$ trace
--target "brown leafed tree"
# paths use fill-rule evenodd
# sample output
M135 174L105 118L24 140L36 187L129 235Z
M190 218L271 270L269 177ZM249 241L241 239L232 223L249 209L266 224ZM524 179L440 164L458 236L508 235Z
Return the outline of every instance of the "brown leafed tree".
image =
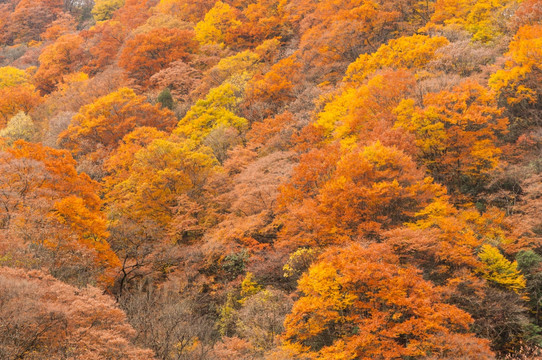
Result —
M91 287L79 289L61 282L42 272L36 270L25 272L24 270L1 267L0 272L0 343L0 358L5 359L37 360L42 359L60 360L65 359L95 360L100 359L153 360L154 356L152 351L139 348L133 345L135 331L127 322L125 313L117 308L113 299L103 294L99 289Z

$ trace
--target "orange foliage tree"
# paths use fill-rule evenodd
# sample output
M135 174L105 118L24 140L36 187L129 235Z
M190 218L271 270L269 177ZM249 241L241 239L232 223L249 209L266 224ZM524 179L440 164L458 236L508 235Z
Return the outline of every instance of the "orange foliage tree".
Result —
M414 100L405 100L398 107L396 111L398 118L397 125L406 128L416 136L416 142L419 152L419 157L437 181L446 185L452 193L459 192L476 192L483 186L490 172L498 166L501 151L498 145L498 137L507 131L508 119L501 115L503 109L498 107L493 93L470 79L457 86L453 90L430 94L425 97L423 108L414 106Z
M76 26L75 20L70 14L64 13L60 16L48 26L46 31L41 35L44 40L54 41L60 37L60 36L65 35L69 33L75 32Z
M108 235L105 218L101 211L102 203L97 194L98 184L90 179L86 174L78 174L75 168L75 161L66 150L57 150L18 140L2 154L1 201L2 205L1 218L4 256L13 257L24 256L25 249L59 277L75 282L99 281L109 285L119 264L117 256L112 252L106 240ZM86 266L90 274L71 273L72 269Z
M358 244L351 244L344 248L332 248L325 252L300 280L298 290L302 293L285 321L287 345L314 359L369 359L377 357L383 359L395 359L399 357L421 357L445 359L462 358L492 359L493 355L489 349L487 340L478 339L468 332L472 319L467 313L452 305L444 303L438 290L422 278L417 270L410 266L401 266L398 259L386 245L374 244L365 248Z
M328 147L302 156L300 163L294 171L291 181L282 189L281 204L285 213L282 237L285 244L316 245L336 244L352 239L358 239L364 236L379 236L381 230L396 227L413 218L416 212L428 205L445 191L439 186L433 183L431 178L426 177L409 156L395 148L383 146L379 141L371 145L343 152ZM331 159L318 166L313 166L323 155Z
M135 29L143 24L150 17L151 13L150 8L156 3L152 2L134 0L125 0L123 6L114 12L113 19L120 22L124 27L131 30Z
M496 91L502 101L503 105L507 105L512 111L513 115L525 119L528 126L539 125L542 120L540 113L540 107L542 96L542 52L542 25L538 24L536 25L525 25L519 29L509 47L508 58L504 69L498 71L492 75L489 81L490 86Z
M0 127L4 127L9 119L20 111L27 113L36 107L41 101L40 96L35 87L30 82L27 74L23 71L12 68L11 69L22 75L19 81L10 82L5 80L2 84L3 76L10 72L10 67L5 67L0 69Z
M255 75L248 85L246 102L250 103L259 102L266 104L268 108L259 114L262 118L274 114L282 107L295 99L294 88L301 79L301 75L299 73L301 69L301 64L294 55L275 63L265 75Z
M35 75L35 80L37 88L43 93L49 93L56 89L63 77L75 71L81 60L82 52L81 46L84 40L78 35L72 34L68 34L60 37L52 44L45 48L39 57L40 65Z
M228 43L235 47L253 47L259 44L265 40L277 37L282 39L289 38L291 29L286 18L286 10L287 2L283 0L260 0L262 1L252 2L245 6L244 1L233 1L233 6L237 8L244 8L237 16L242 25L230 29L226 36Z
M91 75L94 75L115 60L116 56L120 49L126 36L126 28L119 21L109 20L108 21L100 22L88 30L81 32L81 36L85 39L85 47L88 52L88 62L84 65L83 70L87 72Z
M173 113L167 109L163 109L158 105L152 105L147 102L145 97L136 95L132 89L122 88L114 92L100 98L88 105L83 106L73 118L71 123L67 130L60 134L59 143L70 150L78 157L84 156L93 161L101 161L97 154L107 154L117 146L122 137L139 126L149 126L164 130L169 130L176 124L176 119Z
M214 0L201 0L196 2L189 0L161 0L154 9L154 10L160 13L174 16L184 21L195 23L203 19L205 15L214 5L216 1Z

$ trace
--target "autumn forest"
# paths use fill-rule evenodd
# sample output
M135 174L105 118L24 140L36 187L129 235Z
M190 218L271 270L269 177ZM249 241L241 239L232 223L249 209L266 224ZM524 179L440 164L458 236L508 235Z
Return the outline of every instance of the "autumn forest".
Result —
M0 0L0 360L438 360L542 360L542 0Z

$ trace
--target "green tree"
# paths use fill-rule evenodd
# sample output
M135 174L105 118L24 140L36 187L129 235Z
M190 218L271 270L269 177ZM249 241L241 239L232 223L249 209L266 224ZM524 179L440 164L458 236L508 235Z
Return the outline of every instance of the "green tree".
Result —
M529 305L531 313L535 321L534 321L537 326L542 326L542 256L541 256L532 250L523 250L516 255L516 259L519 270L524 274L526 281L526 287L525 289L529 298Z
M157 98L157 101L161 104L163 108L167 108L171 110L173 109L174 105L174 101L171 93L169 89L170 88L166 88L162 91L161 91Z

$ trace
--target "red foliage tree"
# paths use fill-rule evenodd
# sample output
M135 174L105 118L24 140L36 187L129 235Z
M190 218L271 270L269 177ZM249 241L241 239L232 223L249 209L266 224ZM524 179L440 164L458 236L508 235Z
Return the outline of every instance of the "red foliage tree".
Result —
M194 35L192 31L175 29L159 28L146 33L137 35L132 39L127 41L125 46L119 58L119 65L128 71L129 75L138 83L142 85L147 85L150 77L164 68L173 61L180 60L186 61L190 58L190 54L196 51L198 43L194 39Z
M62 0L46 0L36 1L23 0L10 3L12 10L8 12L6 21L0 22L0 42L9 45L20 43L28 42L32 40L36 41L40 40L41 35L51 23L61 15L64 4Z
M97 24L93 27L86 31L81 32L81 36L86 40L85 46L89 56L88 62L83 66L83 70L93 75L102 70L114 61L125 39L127 31L125 27L119 21L109 20Z

